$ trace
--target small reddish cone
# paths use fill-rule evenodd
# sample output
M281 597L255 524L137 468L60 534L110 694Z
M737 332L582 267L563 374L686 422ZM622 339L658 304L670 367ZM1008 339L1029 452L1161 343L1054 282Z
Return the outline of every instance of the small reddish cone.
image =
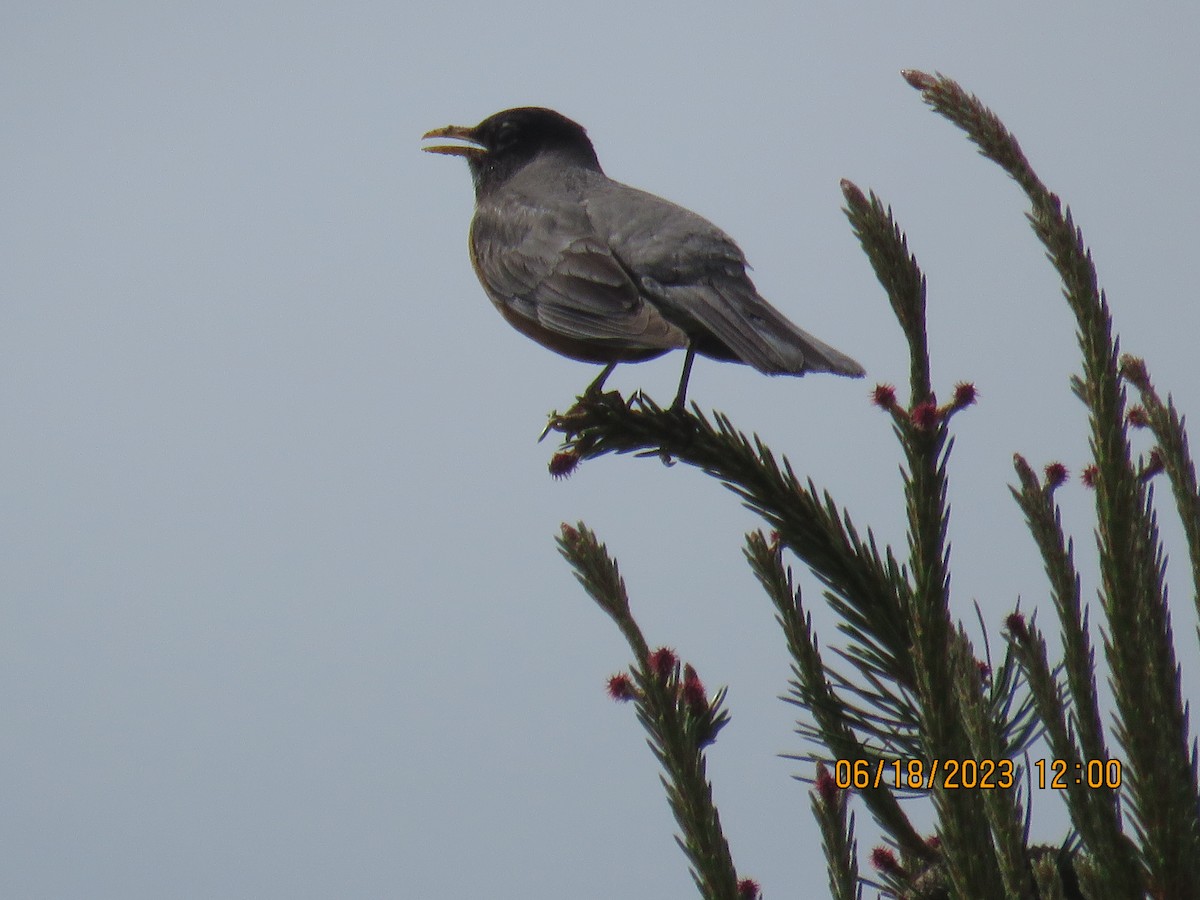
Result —
M885 383L881 383L876 385L871 394L873 404L882 409L889 411L897 407L896 390L893 385Z
M822 801L827 808L833 808L838 798L838 789L835 781L828 768L822 763L818 763L815 781L817 791Z
M975 403L977 398L977 392L975 387L972 383L966 382L961 382L956 385L952 405L953 409L961 409Z
M677 659L675 652L668 647L662 647L650 653L649 662L650 668L660 679L665 681L673 674Z
M1098 467L1094 464L1087 465L1081 474L1081 480L1086 487L1095 488L1098 475Z
M612 699L621 702L627 702L636 698L637 692L632 680L627 674L620 673L610 677L607 684L607 692Z
M1056 461L1045 466L1044 470L1045 480L1048 487L1052 489L1059 487L1066 481L1069 476L1069 472L1065 465Z
M941 415L935 401L929 400L916 405L910 412L910 420L920 429L929 431L937 427Z
M1165 467L1164 459L1160 448L1154 448L1149 454L1145 464L1139 475L1142 480L1146 480L1163 471Z
M1142 405L1135 405L1128 410L1127 415L1127 420L1130 425L1136 428L1145 428L1150 425L1148 411Z
M1023 642L1029 640L1029 633L1024 616L1018 612L1014 612L1007 617L1005 621L1006 626L1010 633L1019 640Z
M708 711L708 702L704 686L694 669L689 665L685 665L682 689L682 698L684 702L694 715L702 715Z
M759 884L753 879L749 878L745 878L738 881L737 885L737 889L739 900L757 900L761 895L761 890Z
M563 451L554 454L548 465L549 473L556 479L564 479L570 476L577 469L580 462L580 456L575 451Z
M895 853L889 848L880 846L873 849L871 856L872 864L880 873L897 876L904 876L904 870L897 859Z

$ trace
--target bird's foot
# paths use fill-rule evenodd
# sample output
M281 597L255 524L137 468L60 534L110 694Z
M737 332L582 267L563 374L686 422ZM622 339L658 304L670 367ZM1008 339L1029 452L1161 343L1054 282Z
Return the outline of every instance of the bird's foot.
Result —
M693 413L689 411L687 402L684 397L676 397L667 411L674 416L683 417L689 417Z

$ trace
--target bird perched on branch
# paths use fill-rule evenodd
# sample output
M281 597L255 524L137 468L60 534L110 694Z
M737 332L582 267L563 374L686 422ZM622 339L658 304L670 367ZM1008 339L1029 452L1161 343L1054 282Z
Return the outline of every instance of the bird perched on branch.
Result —
M683 409L694 354L746 364L764 373L798 375L819 371L860 378L865 372L859 363L799 328L760 296L746 273L746 258L732 239L701 216L666 200L605 177L585 128L550 109L527 107L501 111L472 126L447 126L429 131L423 138L452 138L463 143L424 146L425 151L465 157L474 182L477 203L468 241L473 267L491 301L513 327L550 349L570 358L605 365L587 393L597 393L617 363L650 360L676 348L686 350L683 370L673 409Z

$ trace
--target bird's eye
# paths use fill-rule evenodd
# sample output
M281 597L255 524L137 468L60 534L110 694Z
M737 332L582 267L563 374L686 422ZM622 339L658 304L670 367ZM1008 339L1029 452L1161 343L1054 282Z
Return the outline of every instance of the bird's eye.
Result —
M506 119L501 121L497 124L494 139L494 145L498 148L502 148L511 146L519 142L520 138L520 128L517 122L510 119Z

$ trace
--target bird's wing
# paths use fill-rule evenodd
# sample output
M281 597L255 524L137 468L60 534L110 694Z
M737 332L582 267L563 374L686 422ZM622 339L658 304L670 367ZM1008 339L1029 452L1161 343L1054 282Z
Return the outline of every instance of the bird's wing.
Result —
M472 252L477 274L495 303L550 330L575 340L599 340L625 348L667 349L687 346L687 337L643 298L640 290L606 245L593 234L588 220L575 206L552 209L532 205L517 194L478 206L471 230Z
M603 181L584 203L590 220L651 303L669 320L691 335L698 351L722 357L731 356L768 374L801 374L811 371L826 371L854 377L864 374L857 362L797 327L759 294L746 272L746 261L740 249L728 235L699 215L659 197L610 180Z

